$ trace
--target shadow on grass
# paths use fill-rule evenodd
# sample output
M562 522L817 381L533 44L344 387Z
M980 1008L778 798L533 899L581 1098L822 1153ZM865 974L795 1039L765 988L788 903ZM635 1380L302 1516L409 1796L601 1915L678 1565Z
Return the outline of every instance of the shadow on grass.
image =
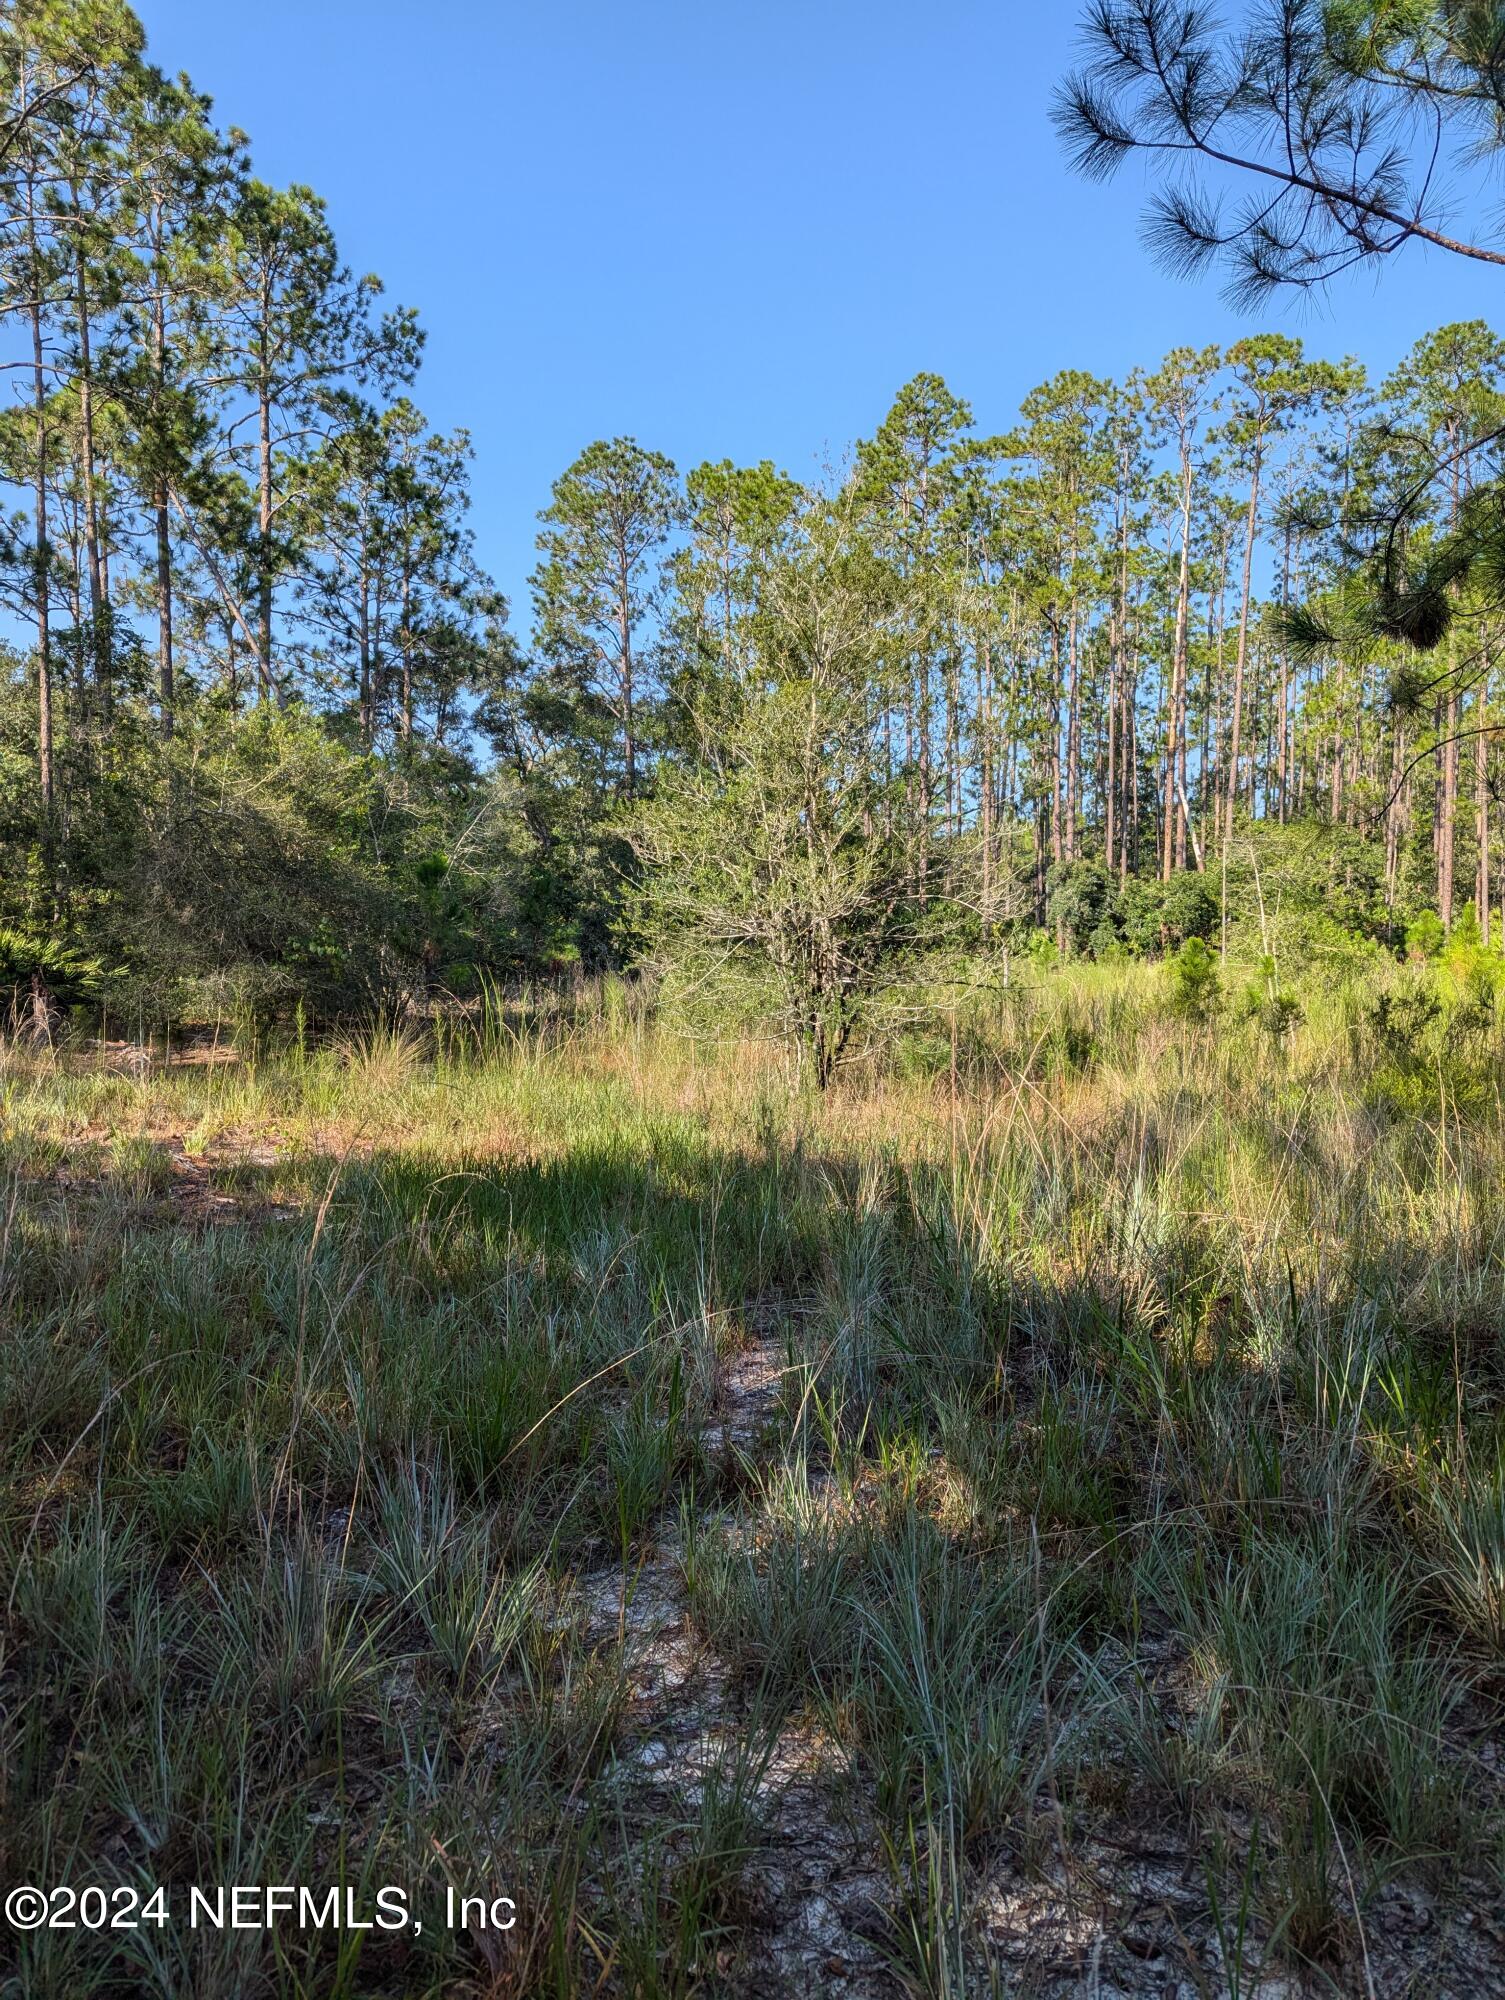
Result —
M1229 1849L1227 1878L1248 1884L1250 1934L1329 1967L1360 1963L1364 1908L1396 1857L1475 1854L1454 1768L1436 1747L1451 1719L1434 1671L1454 1642L1406 1547L1406 1514L1356 1424L1378 1383L1306 1325L1294 1294L1258 1329L1221 1305L1191 1225L1128 1282L1089 1280L1047 1230L1024 1257L1006 1232L1049 1194L1026 1177L999 1208L945 1167L786 1149L720 1148L680 1120L602 1134L541 1158L458 1158L419 1146L196 1163L167 1142L139 1141L93 1160L20 1159L0 1278L12 1333L0 1357L6 1575L0 1873L30 1881L97 1866L111 1881L334 1880L362 1889L444 1865L530 1902L520 1938L303 1942L280 1966L266 1939L45 1939L15 1961L26 1992L299 1990L435 1990L463 1972L503 1991L694 1991L712 1944L759 1989L745 1851L711 1823L704 1786L666 1837L611 1753L633 1739L636 1692L625 1658L584 1642L558 1614L580 1570L635 1561L682 1499L708 1511L691 1559L686 1610L745 1698L781 1719L808 1708L838 1743L893 1893L887 1941L912 1988L946 1991L987 1956L988 1907L1034 1871L1071 1910L1074 1861L1103 1830L1176 1819L1183 1853L1249 1803L1275 1801L1270 1822ZM766 1436L740 1461L707 1451L731 1353L759 1339L788 1355L788 1390ZM1170 1926L1209 1940L1218 1929L1216 1882ZM1066 1916L1036 1934L1037 1954L1074 1948Z

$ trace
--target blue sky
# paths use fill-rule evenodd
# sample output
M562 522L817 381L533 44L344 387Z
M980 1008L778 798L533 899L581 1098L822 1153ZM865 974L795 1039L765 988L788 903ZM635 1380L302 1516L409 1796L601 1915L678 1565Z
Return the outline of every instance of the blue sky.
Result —
M325 196L347 260L383 276L391 299L418 306L430 337L416 398L437 426L467 425L477 447L474 520L480 554L525 624L536 515L553 478L592 437L631 433L687 467L704 458L772 459L808 478L879 422L896 388L921 368L941 372L988 432L1008 426L1025 391L1063 367L1116 376L1184 341L1200 345L1275 324L1302 335L1314 353L1357 354L1382 373L1425 331L1452 318L1505 318L1505 290L1487 268L1424 253L1344 283L1316 308L1291 303L1251 321L1229 313L1210 284L1172 280L1148 261L1136 234L1144 182L1136 166L1106 190L1070 176L1047 118L1052 87L1071 59L1078 0L699 0L540 0L532 6L471 0L138 0L154 60L213 94L220 122L245 128L264 179L307 182Z

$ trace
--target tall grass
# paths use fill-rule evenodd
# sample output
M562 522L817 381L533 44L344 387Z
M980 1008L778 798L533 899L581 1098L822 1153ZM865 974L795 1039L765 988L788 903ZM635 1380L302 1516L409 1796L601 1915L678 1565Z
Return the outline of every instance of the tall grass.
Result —
M1458 1991L1485 1990L1477 1912L1499 1896L1505 1571L1505 1140L1497 1028L1436 1040L1433 1017L1378 1004L1401 976L1300 997L1300 1019L1177 1019L1153 970L1022 976L958 1024L957 1050L890 1044L824 1100L790 1095L777 1053L753 1043L702 1051L621 990L487 1000L476 1016L206 1067L7 1054L0 1076L0 1588L0 1872L7 1881L404 1883L418 1906L452 1883L518 1900L513 1933L271 1937L260 1933L0 1934L8 1992L817 1992L849 1961L876 1992L982 1993L1075 1961L1108 1977L1137 1891L1108 1858L1144 1846L1186 1857L1160 1946L1196 1991L1247 1990L1280 1969L1359 1991L1397 1991L1435 1964ZM789 1883L789 1850L818 1852L836 1828L870 1886L819 1925ZM760 1343L777 1386L752 1445L726 1423L730 1363ZM655 1779L637 1752L654 1730L722 1746L693 1778ZM641 1609L669 1597L689 1637L682 1665ZM1383 1920L1402 1890L1432 1912L1425 1938ZM592 1592L615 1576L621 1615L605 1637Z

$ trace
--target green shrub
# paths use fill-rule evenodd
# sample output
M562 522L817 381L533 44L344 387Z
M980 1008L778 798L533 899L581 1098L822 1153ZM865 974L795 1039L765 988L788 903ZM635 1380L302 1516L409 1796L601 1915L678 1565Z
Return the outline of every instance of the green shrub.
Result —
M1168 884L1131 878L1124 886L1120 899L1121 925L1125 941L1135 950L1151 956L1177 948L1193 937L1203 938L1215 930L1221 920L1217 895L1204 875L1179 873Z
M1113 882L1106 868L1097 861L1078 861L1050 871L1047 913L1050 925L1074 952L1092 949L1093 940L1105 929L1110 937L1117 937L1112 919L1116 900Z
M1203 939L1193 936L1184 941L1170 965L1171 997L1172 1011L1183 1018L1202 1021L1210 1017L1219 1004L1221 986L1216 961Z
M1260 1023L1275 1039L1282 1039L1301 1023L1304 1017L1303 1009L1294 995L1286 991L1280 991L1266 999L1259 1010Z
M1431 960L1439 956L1446 941L1446 933L1441 921L1435 911L1424 909L1413 918L1407 927L1405 938L1407 956L1417 960Z
M1431 984L1416 984L1378 995L1366 1014L1366 1024L1374 1039L1380 1061L1408 1078L1435 1067L1437 1048L1436 1028L1441 1019L1442 1006Z
M65 1005L74 1005L95 998L106 976L99 959L86 956L66 941L39 927L0 926L0 991L28 987L37 979L55 999Z

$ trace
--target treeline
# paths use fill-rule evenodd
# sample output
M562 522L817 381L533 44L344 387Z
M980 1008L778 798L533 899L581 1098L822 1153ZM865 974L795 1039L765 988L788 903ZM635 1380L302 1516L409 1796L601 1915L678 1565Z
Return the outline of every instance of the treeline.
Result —
M826 492L763 465L677 468L629 438L592 444L558 480L541 518L530 646L519 644L468 530L469 441L432 431L411 398L424 340L415 315L344 264L319 197L257 180L244 134L217 126L207 97L148 62L139 23L113 0L13 0L0 20L0 296L12 399L0 418L0 474L13 491L0 559L11 636L0 698L0 980L45 1006L77 1000L144 1012L393 1006L485 979L701 948L841 991L935 934L977 947L1045 932L1062 948L1157 950L1207 926L1210 890L1286 827L1326 842L1292 893L1340 903L1349 926L1391 943L1426 909L1446 928L1471 899L1487 941L1502 821L1491 595L1470 571L1444 582L1448 616L1411 644L1358 615L1363 566L1440 551L1493 480L1505 404L1505 345L1477 321L1431 335L1382 383L1276 333L1170 357L1118 384L1067 371L1027 396L1012 430L989 437L937 376L917 376ZM806 921L769 928L782 898Z

